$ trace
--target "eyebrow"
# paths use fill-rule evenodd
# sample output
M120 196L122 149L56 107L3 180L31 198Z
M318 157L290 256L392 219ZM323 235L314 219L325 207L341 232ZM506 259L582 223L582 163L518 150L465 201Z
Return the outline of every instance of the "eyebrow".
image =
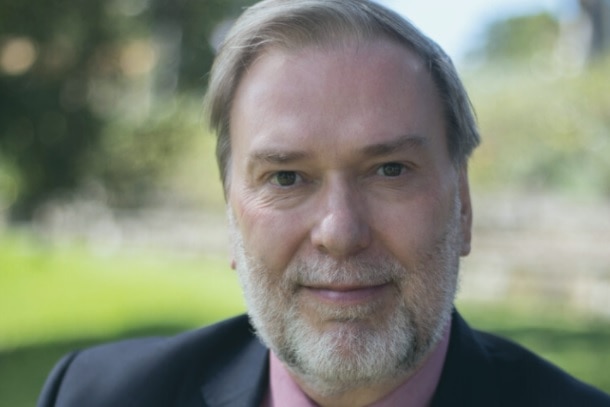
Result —
M361 151L364 156L371 156L371 157L388 155L400 151L410 149L416 149L420 148L426 144L428 140L424 136L411 134L402 136L387 142L376 143L363 147ZM279 165L292 163L310 158L312 154L302 151L282 151L275 149L263 149L255 152L250 156L248 166L250 169L254 166L260 163L265 163Z
M273 164L277 165L291 163L305 159L311 156L310 154L300 151L281 151L274 149L266 149L254 152L249 158L248 167L250 170L258 164L263 163Z
M424 146L428 141L428 139L420 135L414 134L409 134L397 138L387 142L378 143L365 146L362 150L365 156L382 156L391 154L400 151L410 149L418 149Z

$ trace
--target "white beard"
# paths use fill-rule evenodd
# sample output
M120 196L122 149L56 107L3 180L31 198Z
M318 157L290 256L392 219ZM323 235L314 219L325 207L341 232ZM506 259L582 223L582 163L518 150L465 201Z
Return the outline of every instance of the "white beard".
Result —
M230 231L237 271L247 304L249 315L259 337L289 369L318 394L326 396L338 395L356 387L373 385L402 376L415 369L441 338L450 320L457 284L460 243L459 200L455 202L454 213L443 236L428 252L419 254L419 263L411 270L405 269L395 258L353 259L340 263L322 254L316 259L296 259L287 268L278 282L260 261L246 252L241 233L236 224L233 214L229 210ZM319 330L301 313L298 286L314 282L320 284L359 282L372 285L390 283L394 288L396 306L388 313L380 313L381 304L375 301L352 307L332 307L321 303L311 306L318 320L333 321L330 329ZM405 298L401 289L411 285L412 298Z

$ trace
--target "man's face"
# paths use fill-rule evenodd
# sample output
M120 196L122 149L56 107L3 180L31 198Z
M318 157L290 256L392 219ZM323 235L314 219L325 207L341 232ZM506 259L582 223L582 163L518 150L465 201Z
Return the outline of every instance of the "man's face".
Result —
M446 330L455 292L460 254L468 254L470 237L470 204L465 170L456 169L448 155L442 106L425 66L412 52L390 41L379 41L325 48L310 47L295 51L268 49L248 70L237 89L230 121L232 153L229 171L228 200L235 259L252 320L260 336L298 377L330 393L345 390L350 385L384 379L413 370Z

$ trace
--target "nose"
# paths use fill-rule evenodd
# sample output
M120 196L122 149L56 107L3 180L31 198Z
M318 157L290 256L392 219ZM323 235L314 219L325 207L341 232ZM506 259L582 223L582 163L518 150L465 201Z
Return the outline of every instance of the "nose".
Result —
M362 251L369 246L371 239L371 234L368 222L368 215L364 199L355 187L351 187L344 182L337 182L325 187L320 200L317 220L311 231L311 239L313 246L324 253L337 258L344 258Z

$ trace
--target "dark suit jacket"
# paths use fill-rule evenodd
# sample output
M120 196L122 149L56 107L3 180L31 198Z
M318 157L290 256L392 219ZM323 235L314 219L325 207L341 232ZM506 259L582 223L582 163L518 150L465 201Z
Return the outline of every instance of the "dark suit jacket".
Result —
M209 327L168 338L135 339L101 346L68 355L59 362L51 373L39 399L38 407L230 407L259 406L268 387L268 351L253 335L247 317L240 316ZM492 407L497 406L571 406L585 407L610 406L610 396L580 382L524 349L510 342L488 334L472 330L456 312L453 317L451 336L446 362L432 406Z

